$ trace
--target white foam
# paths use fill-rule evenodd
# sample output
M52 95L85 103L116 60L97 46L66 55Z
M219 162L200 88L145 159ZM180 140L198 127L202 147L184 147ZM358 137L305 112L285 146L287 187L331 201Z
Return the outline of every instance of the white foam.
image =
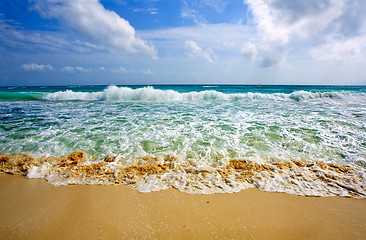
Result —
M102 92L76 92L69 90L52 93L48 93L44 98L48 100L92 100L115 101L210 101L214 100L225 101L236 101L248 99L263 99L289 101L287 100L298 101L306 101L314 99L328 98L333 99L344 99L351 93L331 92L319 92L297 91L290 94L280 93L265 94L263 93L239 93L227 94L213 90L207 90L199 92L191 91L193 92L182 93L172 90L165 90L155 89L152 87L146 87L134 89L126 87L110 86Z
M119 168L132 166L123 162L117 161L103 166L104 171L108 173L99 172L100 176L93 173L75 174L79 170L71 168L65 171L61 169L59 165L52 165L46 162L38 166L31 167L28 171L27 178L44 178L51 184L56 186L69 184L110 185L116 182L128 184L141 192L150 192L164 190L170 188L174 188L180 191L193 194L234 193L249 188L256 187L261 190L275 192L283 192L291 194L307 196L342 196L364 198L366 197L366 169L355 166L348 166L346 171L336 171L330 167L321 167L326 165L313 164L312 166L305 166L299 167L290 161L290 167L280 168L275 165L267 164L267 169L257 170L254 166L253 171L239 170L232 169L230 171L225 164L220 164L215 166L202 164L198 166L188 165L186 161L181 164L173 161L174 167L163 173L146 173L142 172L142 175L137 174L126 178L121 176ZM83 163L79 163L78 166L89 165L93 163L88 161ZM226 172L225 177L218 172Z
M48 163L44 163L39 166L33 166L29 169L28 170L26 177L30 179L45 178L46 178L51 170L51 165Z
M104 93L98 92L75 92L71 90L67 90L65 91L61 91L52 93L48 93L44 98L48 100L56 100L60 101L61 100L99 100L102 98L103 94Z

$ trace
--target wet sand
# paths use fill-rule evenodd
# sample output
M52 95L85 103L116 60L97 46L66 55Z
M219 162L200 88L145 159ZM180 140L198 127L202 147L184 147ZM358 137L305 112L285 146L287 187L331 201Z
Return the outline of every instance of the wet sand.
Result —
M173 189L150 193L140 193L126 185L110 186L93 186L79 185L55 187L46 183L44 179L25 179L25 177L0 174L0 239L366 239L366 199L356 199L336 197L304 197L279 193L262 192L256 189L248 189L239 193L229 194L197 195L183 193Z

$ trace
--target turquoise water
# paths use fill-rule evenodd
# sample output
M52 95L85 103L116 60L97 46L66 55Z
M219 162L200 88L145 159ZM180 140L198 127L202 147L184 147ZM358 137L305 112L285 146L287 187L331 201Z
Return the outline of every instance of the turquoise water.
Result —
M259 163L284 162L295 159L307 163L319 161L361 166L366 166L366 87L354 86L244 86L216 85L202 86L73 86L51 87L16 87L0 88L0 155L13 155L22 152L38 157L49 155L56 156L67 155L76 150L85 151L90 161L100 161L107 155L118 156L123 163L133 163L142 157L175 156L179 162L195 162L197 166L205 167L226 162L232 159L245 159ZM170 186L158 187L150 184L140 188L144 191L165 189ZM360 187L366 187L363 182Z

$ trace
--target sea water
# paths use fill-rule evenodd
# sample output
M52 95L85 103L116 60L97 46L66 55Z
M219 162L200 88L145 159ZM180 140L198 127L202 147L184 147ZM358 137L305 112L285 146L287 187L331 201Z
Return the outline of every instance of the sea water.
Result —
M25 174L28 178L44 178L53 185L78 184L128 184L142 192L154 191L171 188L190 193L209 193L236 192L249 187L256 187L262 190L284 192L301 195L322 196L336 195L358 197L366 197L366 87L354 86L290 86L177 85L173 86L72 86L50 87L0 87L0 138L1 172Z

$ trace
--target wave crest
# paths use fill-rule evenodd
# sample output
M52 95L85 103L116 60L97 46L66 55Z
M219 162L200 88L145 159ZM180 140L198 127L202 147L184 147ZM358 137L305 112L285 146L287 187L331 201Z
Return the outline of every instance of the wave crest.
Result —
M52 93L47 94L43 99L50 100L84 100L107 101L188 101L232 101L266 99L266 100L293 101L306 101L325 98L332 99L345 99L348 93L334 92L320 92L296 91L290 94L282 93L273 93L269 94L248 92L249 93L236 93L228 94L213 90L208 90L197 92L194 91L190 92L182 93L172 90L165 90L155 89L152 87L145 87L134 89L127 87L110 86L102 92L76 92L69 90Z

